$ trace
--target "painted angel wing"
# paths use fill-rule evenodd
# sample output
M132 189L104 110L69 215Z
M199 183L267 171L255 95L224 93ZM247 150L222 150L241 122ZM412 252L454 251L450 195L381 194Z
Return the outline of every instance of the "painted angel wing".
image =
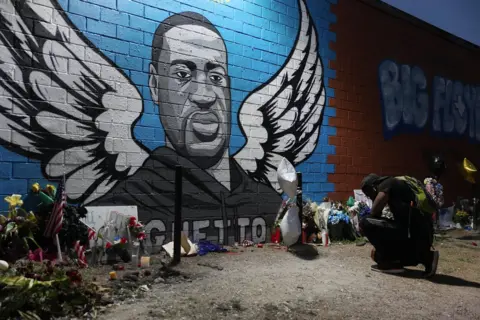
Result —
M239 114L239 121L241 128L247 139L247 143L234 157L240 165L251 177L257 181L271 185L279 191L276 172L278 165L283 157L289 160L292 164L296 165L307 159L313 152L317 144L326 99L323 78L323 67L318 52L317 33L313 22L308 11L304 0L299 0L300 21L299 30L295 44L283 67L268 82L251 93L242 104Z
M143 163L148 155L147 151L133 139L133 126L141 115L143 108L142 97L133 84L106 56L94 49L94 45L79 32L61 9L56 0L43 0L41 6L25 0L2 0L0 4L0 144L17 153L40 161L43 173L49 179L55 180L66 174L66 188L70 200L87 203L105 194L118 181L135 172Z

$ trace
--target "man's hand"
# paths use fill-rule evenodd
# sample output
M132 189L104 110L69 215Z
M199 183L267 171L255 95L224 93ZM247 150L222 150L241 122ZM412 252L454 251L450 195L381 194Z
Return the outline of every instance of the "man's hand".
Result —
M384 192L379 192L376 197L372 205L371 212L371 216L373 217L377 217L377 218L381 217L383 209L387 204L388 202L388 196L389 195Z

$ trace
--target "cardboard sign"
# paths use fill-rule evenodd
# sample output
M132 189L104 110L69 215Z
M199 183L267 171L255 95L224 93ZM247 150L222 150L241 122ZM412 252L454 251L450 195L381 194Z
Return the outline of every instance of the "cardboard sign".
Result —
M87 216L83 221L89 226L93 228L97 231L102 227L103 227L107 219L113 211L114 212L121 213L127 216L133 216L138 218L138 213L137 206L93 206L89 207L86 207L87 211L88 211Z
M103 227L109 222L113 225L115 230L122 230L121 236L126 236L122 233L124 233L126 229L126 221L129 217L133 216L138 219L138 213L137 206L95 206L90 207L86 207L88 212L86 218L82 220L85 224L94 229L98 234L99 230L102 235L105 232ZM108 235L109 237L113 236L112 230L110 230ZM94 244L94 240L90 240L90 246L92 247ZM100 239L99 244L103 243Z

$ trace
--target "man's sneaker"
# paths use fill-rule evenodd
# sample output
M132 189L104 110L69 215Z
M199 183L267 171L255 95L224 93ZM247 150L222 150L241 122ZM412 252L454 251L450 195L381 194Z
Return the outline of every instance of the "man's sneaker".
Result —
M429 251L431 252L431 256L430 260L425 266L425 277L429 278L434 276L436 273L438 265L439 257L439 252L437 251Z
M371 266L371 268L372 271L384 273L389 274L399 274L405 272L405 269L402 267L398 265L384 266L375 265Z

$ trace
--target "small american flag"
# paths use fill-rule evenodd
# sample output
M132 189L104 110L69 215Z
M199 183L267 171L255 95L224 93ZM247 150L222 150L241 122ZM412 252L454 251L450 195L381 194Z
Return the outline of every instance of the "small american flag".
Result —
M88 240L92 240L96 235L96 233L94 229L90 227L88 227Z
M80 241L76 241L74 244L74 249L77 255L77 258L80 264L84 266L87 266L87 262L85 254L85 246L80 245Z
M62 228L63 220L63 211L66 204L67 197L65 189L65 176L63 176L63 180L60 183L58 187L56 192L56 196L51 215L49 220L46 226L44 234L45 237L52 237L59 233Z

